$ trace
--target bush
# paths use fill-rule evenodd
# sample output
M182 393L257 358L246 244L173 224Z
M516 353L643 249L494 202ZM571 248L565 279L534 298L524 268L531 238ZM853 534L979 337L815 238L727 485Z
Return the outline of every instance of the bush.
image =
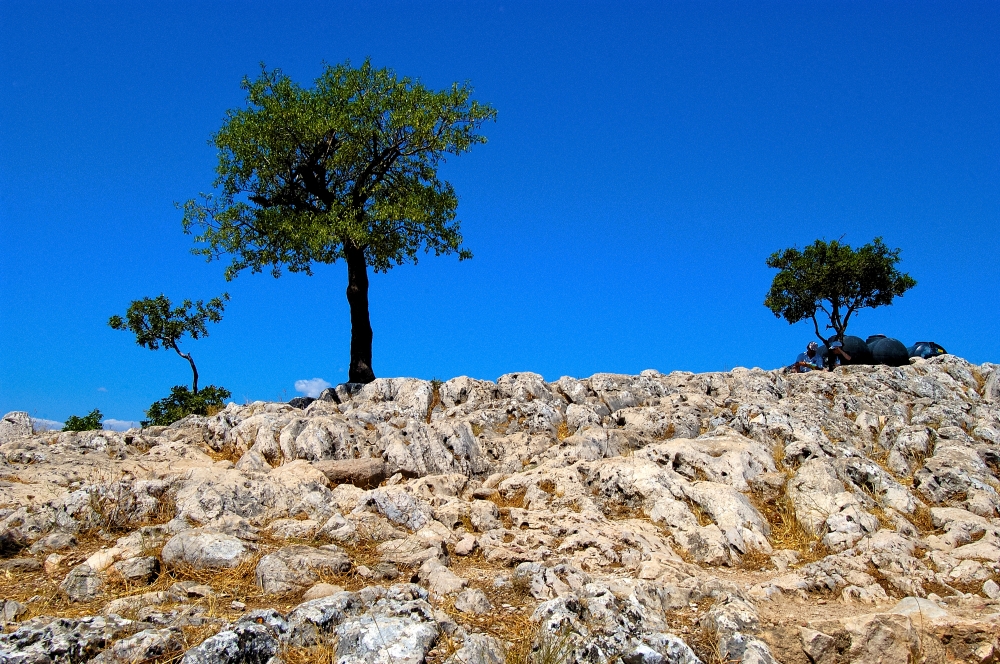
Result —
M80 431L99 430L103 428L101 422L103 415L98 409L95 409L87 415L83 417L72 415L67 418L62 431Z
M146 412L148 419L141 422L143 427L154 426L167 426L179 420L188 415L209 415L219 411L224 407L225 400L231 396L231 392L225 388L209 385L194 393L186 386L173 386L169 396L153 403Z

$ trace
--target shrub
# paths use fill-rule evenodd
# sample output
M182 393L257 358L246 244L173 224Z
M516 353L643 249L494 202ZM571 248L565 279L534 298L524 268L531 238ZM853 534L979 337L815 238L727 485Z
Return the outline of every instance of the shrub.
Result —
M231 396L231 392L225 388L210 385L200 389L197 393L192 392L187 386L173 386L169 396L153 403L146 412L148 420L142 421L142 426L167 426L179 420L188 415L209 415L223 408L225 400Z
M80 431L99 430L103 428L101 422L103 415L98 409L93 409L88 415L81 417L74 415L68 417L63 427L62 431Z

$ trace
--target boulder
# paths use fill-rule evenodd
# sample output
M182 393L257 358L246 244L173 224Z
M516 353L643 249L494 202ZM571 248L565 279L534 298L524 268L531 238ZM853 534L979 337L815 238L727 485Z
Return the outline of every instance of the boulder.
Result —
M385 471L385 464L381 458L367 458L365 459L328 460L313 461L313 466L320 470L332 484L350 484L363 489L374 489L386 478Z
M270 594L277 594L301 591L317 582L321 573L334 574L346 573L351 567L350 559L343 550L335 545L328 545L316 548L304 545L293 545L284 547L262 557L255 570L255 580L264 592Z
M33 427L30 415L26 412L22 411L12 411L4 415L0 420L0 444L27 437L32 435L33 431Z
M249 551L247 545L236 537L212 530L199 528L184 531L172 537L164 546L161 552L162 561L168 565L185 564L197 569L216 568L232 568L238 566L245 558Z
M197 646L188 650L181 660L181 664L266 664L280 651L280 644L271 629L264 625L254 623L240 622L210 637Z

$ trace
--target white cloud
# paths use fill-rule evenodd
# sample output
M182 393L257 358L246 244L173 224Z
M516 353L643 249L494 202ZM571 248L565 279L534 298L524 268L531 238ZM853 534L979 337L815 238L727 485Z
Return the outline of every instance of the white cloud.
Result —
M33 430L37 432L42 431L61 430L65 423L52 420L37 418L31 418Z
M323 390L332 387L332 384L321 378L297 380L294 384L295 390L309 397L318 398Z
M107 418L102 421L103 428L107 430L120 431L125 431L131 428L136 428L140 426L140 422L120 420L111 418Z
M106 387L100 387L96 389L99 392L106 392L108 391Z

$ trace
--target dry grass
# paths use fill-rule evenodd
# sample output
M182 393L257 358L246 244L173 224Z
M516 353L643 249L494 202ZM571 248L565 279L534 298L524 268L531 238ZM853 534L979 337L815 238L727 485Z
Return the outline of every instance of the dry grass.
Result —
M773 569L774 565L769 555L757 549L751 549L740 557L740 568L750 571L760 571Z
M305 647L299 647L287 646L281 649L280 658L283 664L335 664L336 660L336 651L337 643L335 639L331 641L316 645Z
M235 464L240 460L244 452L231 443L225 443L218 451L207 445L203 445L203 450L214 462L225 461L229 461Z
M497 491L486 499L497 505L499 509L508 508L516 508L523 509L525 506L524 499L526 492L526 487L521 487L514 490Z
M432 394L431 400L427 409L426 416L426 423L431 423L433 411L437 407L442 405L440 394L440 388L443 382L435 378L431 380Z
M561 441L566 439L572 434L567 423L564 421L559 424L556 433L557 439Z
M771 526L769 541L775 549L788 549L796 551L799 556L799 564L803 564L824 558L832 552L822 543L820 535L811 533L803 528L796 518L795 507L787 493L783 493L777 500L769 499L752 492L748 496L752 504L765 518Z

